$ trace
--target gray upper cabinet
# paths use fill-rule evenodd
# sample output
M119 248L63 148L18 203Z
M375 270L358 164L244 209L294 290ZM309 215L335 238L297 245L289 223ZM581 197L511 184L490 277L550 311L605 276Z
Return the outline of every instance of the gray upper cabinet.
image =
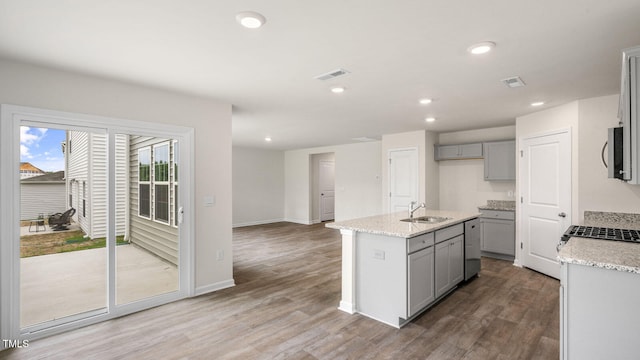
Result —
M515 180L515 169L516 165L515 152L515 140L508 141L490 142L483 143L484 157L484 180L488 181L499 180Z
M437 160L468 159L471 158L483 158L483 147L482 143L473 143L471 144L440 145L435 145L434 157L436 161Z

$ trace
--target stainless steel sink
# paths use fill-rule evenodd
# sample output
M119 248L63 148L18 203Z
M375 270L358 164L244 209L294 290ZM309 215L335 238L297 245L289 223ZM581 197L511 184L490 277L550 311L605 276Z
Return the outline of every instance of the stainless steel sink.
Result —
M426 224L439 223L448 220L452 219L451 218L435 216L420 216L422 217L418 217L403 219L400 220L404 222L419 223L428 223Z

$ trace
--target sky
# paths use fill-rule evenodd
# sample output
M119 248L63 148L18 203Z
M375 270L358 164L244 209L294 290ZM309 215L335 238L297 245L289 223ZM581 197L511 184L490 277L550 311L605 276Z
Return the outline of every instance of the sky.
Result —
M51 128L40 128L21 126L20 131L20 154L21 162L28 162L46 172L50 172L64 170L64 158L61 147L61 143L65 141L65 131Z

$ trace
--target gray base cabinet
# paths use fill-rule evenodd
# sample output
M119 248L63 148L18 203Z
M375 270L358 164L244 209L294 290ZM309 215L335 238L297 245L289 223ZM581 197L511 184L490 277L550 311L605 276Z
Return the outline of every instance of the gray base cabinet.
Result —
M430 247L408 255L408 276L409 284L408 289L409 311L409 316L412 316L435 300L434 281L434 249L431 245Z
M459 284L464 278L464 222L407 239L391 236L359 232L356 239L355 288L356 312L395 327L401 327Z
M640 297L640 274L575 264L561 264L560 307L560 358L566 360L601 359L638 359L640 352L640 327L640 313L637 308Z
M435 296L438 297L445 294L463 280L464 276L464 236L460 235L448 240L435 245L435 272L436 276L435 283Z
M509 257L515 257L515 215L513 211L481 210L482 214L480 218L481 248L484 256L492 256L490 253L506 255Z

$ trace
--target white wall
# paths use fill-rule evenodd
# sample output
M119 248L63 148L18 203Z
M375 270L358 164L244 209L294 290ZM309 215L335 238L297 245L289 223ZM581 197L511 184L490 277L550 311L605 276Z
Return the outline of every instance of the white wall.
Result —
M195 284L197 293L233 285L232 262L231 126L231 105L208 99L115 81L8 61L0 59L0 103L28 106L61 111L81 113L148 122L177 125L195 128L195 215ZM215 196L215 207L204 207L201 200L208 195ZM220 261L215 261L215 253L221 249L226 256Z
M484 159L467 159L465 160L439 160L439 183L440 209L473 212L478 212L478 206L486 204L488 200L514 200L513 195L509 198L509 192L515 193L515 181L484 181ZM494 141L515 139L516 133L515 125L510 126L444 133L439 134L438 143L444 145Z
M578 217L573 219L573 223L582 222L585 210L615 212L640 213L640 185L630 185L624 182L607 178L607 170L602 163L601 158L602 147L607 140L607 128L619 126L617 116L619 95L606 96L582 100L578 101L579 111L579 117L578 174L579 178L578 189Z
M259 149L234 146L232 166L233 170L233 226L236 227L284 221L284 151Z
M335 209L336 221L381 214L380 193L381 189L380 166L380 142L371 142L286 151L285 156L285 221L307 224L312 224L311 198L312 174L310 166L312 154L335 153L335 186L336 190Z

